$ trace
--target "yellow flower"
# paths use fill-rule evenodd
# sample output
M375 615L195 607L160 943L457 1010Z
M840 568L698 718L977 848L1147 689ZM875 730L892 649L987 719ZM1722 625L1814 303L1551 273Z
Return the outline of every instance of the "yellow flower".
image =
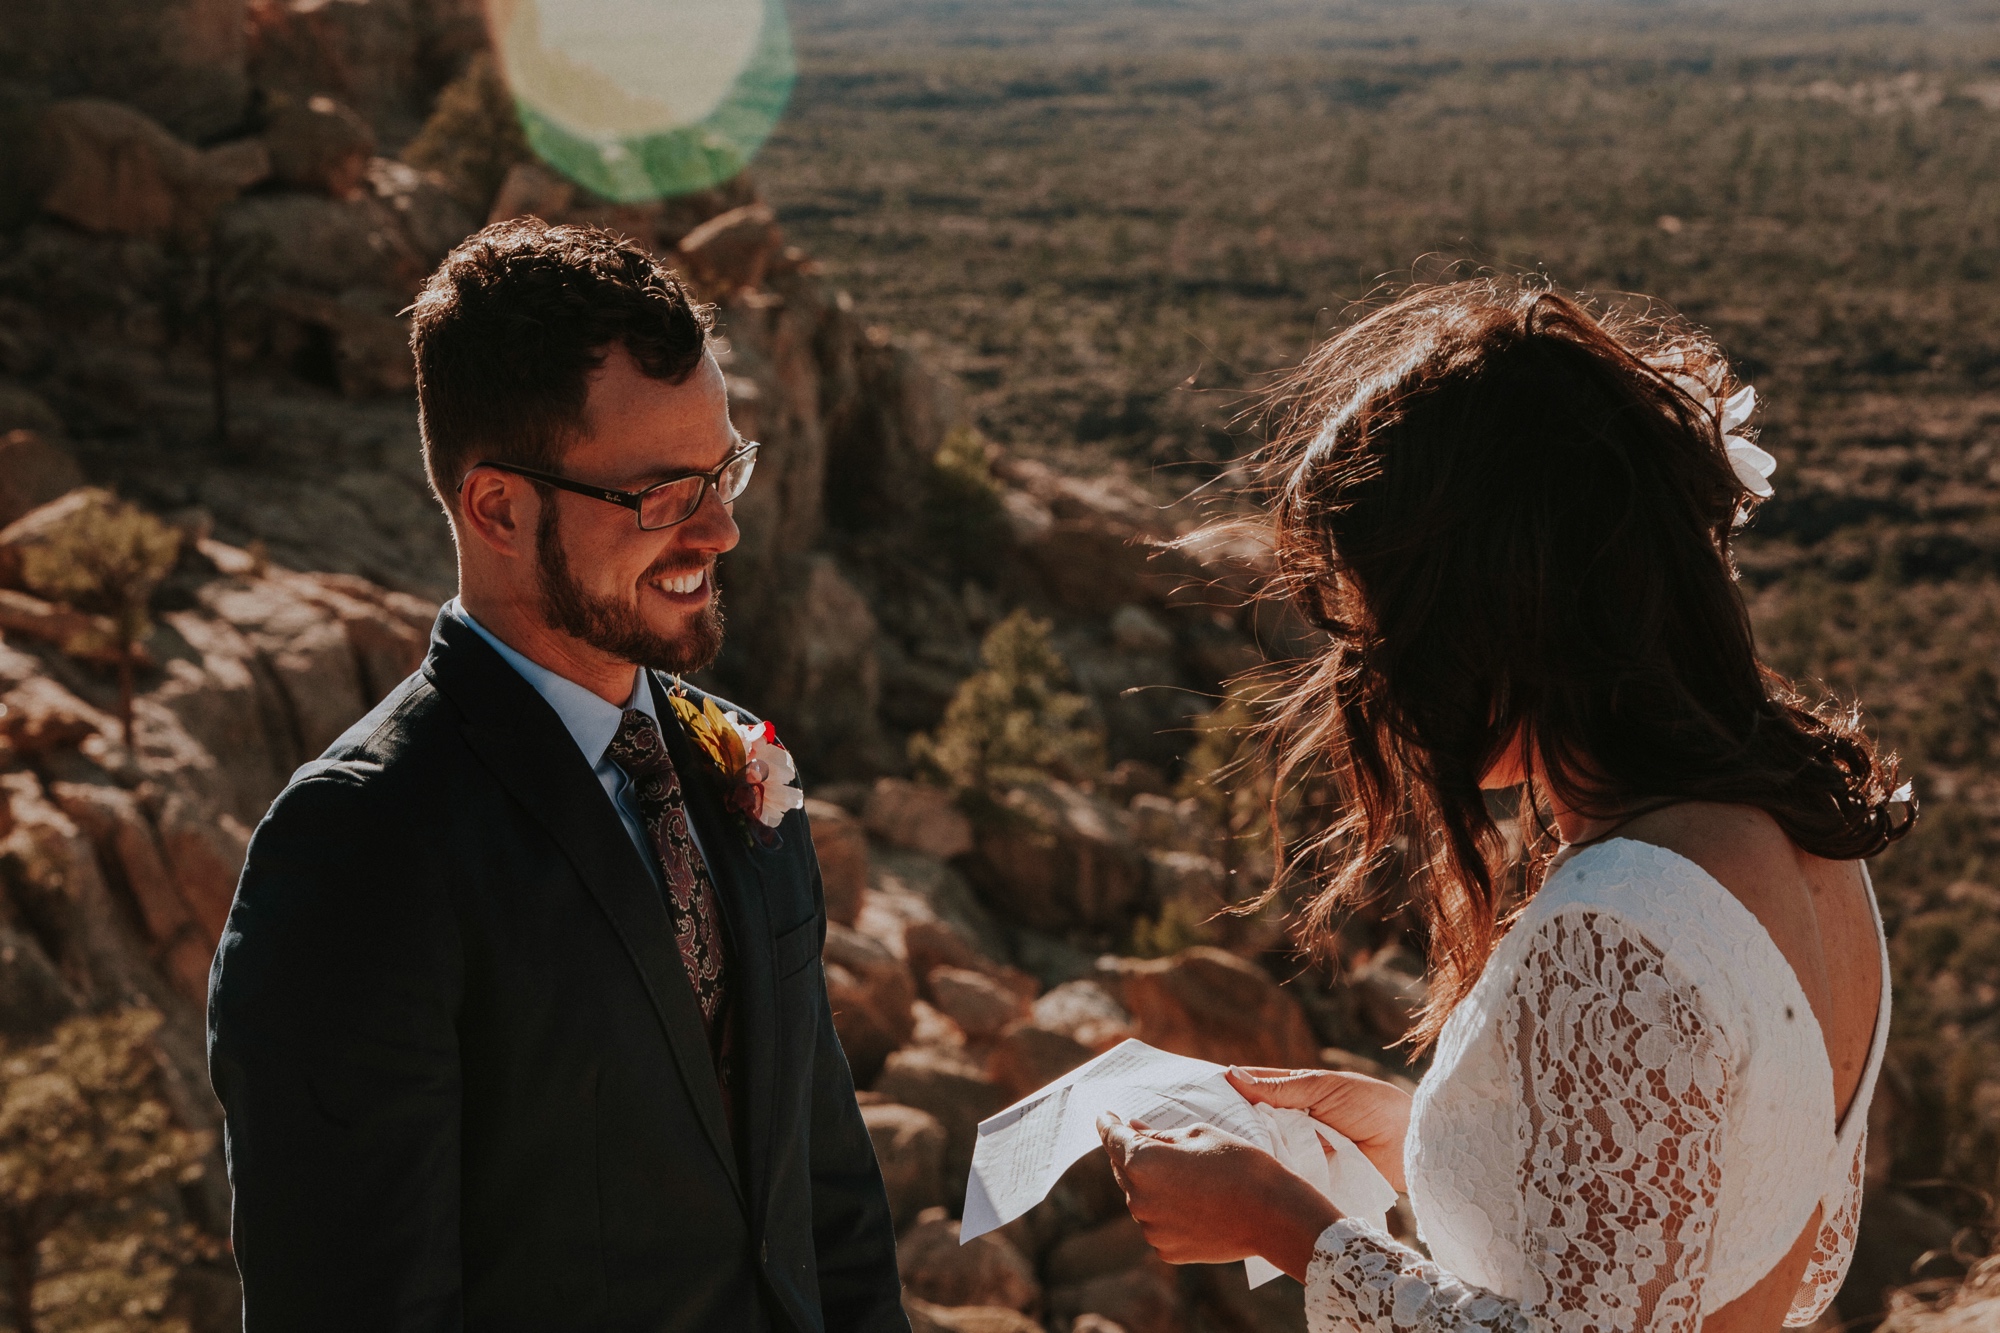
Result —
M742 737L712 699L704 698L699 705L683 693L671 692L667 697L675 712L687 727L701 749L724 774L733 779L740 777L747 767L748 754Z

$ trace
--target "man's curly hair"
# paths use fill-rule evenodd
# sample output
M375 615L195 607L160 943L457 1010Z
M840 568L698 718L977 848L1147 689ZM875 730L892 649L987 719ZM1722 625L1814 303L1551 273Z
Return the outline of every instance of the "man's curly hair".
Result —
M606 230L524 217L489 225L454 248L420 291L411 309L421 436L433 490L451 508L466 470L483 458L557 472L566 443L583 428L588 379L613 345L624 346L647 376L682 383L701 363L712 321L710 309L696 302L676 275L635 243Z

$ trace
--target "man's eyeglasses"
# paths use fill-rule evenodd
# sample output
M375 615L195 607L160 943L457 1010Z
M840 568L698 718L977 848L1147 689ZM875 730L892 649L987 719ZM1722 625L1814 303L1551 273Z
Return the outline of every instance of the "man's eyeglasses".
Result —
M474 467L489 467L573 493L626 507L634 512L641 530L652 531L675 526L693 517L711 486L725 505L739 498L750 482L760 444L745 442L711 471L686 473L635 492L599 487L522 466L490 460L477 463Z

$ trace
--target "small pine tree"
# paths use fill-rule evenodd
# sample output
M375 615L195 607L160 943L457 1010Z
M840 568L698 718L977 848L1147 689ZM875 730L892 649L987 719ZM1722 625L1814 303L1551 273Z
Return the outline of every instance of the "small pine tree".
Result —
M179 1128L158 1092L160 1070L149 1040L162 1019L155 1011L127 1009L67 1021L44 1043L0 1050L0 1234L15 1333L49 1333L57 1327L81 1327L66 1314L94 1308L93 1328L115 1309L131 1320L116 1327L168 1328L145 1317L160 1314L172 1276L176 1240L158 1212L134 1206L158 1186L189 1183L201 1175L208 1137ZM50 1252L65 1260L57 1292L36 1290L52 1277L44 1260ZM93 1225L75 1225L90 1213L108 1214Z
M915 736L911 745L912 756L922 770L960 792L996 789L1052 777L1077 780L1095 776L1104 766L1103 738L1087 699L1066 689L1070 675L1050 640L1050 624L1019 609L994 626L982 643L983 670L961 682L935 734Z
M132 749L134 673L140 646L151 631L150 598L173 567L180 550L180 533L168 524L104 491L94 491L22 554L22 579L31 591L81 610L109 616L116 628L121 717L127 749Z
M513 96L491 54L482 52L440 93L430 118L401 154L404 161L420 169L438 172L454 196L484 216L514 164L532 159Z

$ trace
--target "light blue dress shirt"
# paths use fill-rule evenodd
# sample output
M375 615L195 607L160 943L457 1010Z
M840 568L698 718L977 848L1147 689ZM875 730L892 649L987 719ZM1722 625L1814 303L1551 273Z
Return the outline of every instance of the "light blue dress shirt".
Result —
M648 672L635 668L633 693L623 706L611 704L596 693L525 657L488 631L454 598L445 609L484 639L554 709L598 779L657 886L660 882L660 869L629 777L606 753L619 730L625 709L639 709L661 726ZM690 835L698 852L706 858L690 819Z

